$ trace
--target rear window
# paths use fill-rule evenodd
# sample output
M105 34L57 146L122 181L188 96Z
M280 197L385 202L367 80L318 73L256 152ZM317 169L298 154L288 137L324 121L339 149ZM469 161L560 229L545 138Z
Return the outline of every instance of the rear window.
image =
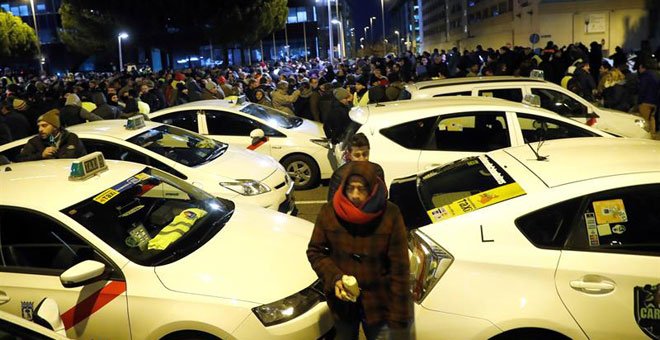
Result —
M466 158L432 170L422 175L419 182L419 192L420 198L431 220L435 222L471 212L525 194L523 190L502 168L485 155L475 157Z

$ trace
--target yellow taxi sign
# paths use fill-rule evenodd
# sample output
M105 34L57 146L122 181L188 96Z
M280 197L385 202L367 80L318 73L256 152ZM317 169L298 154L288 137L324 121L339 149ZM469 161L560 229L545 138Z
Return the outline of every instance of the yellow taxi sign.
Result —
M492 205L525 194L525 192L519 184L514 182L469 196L455 201L446 205L426 211L429 217L433 223L453 217L457 216Z
M69 180L83 180L93 176L103 171L108 169L108 168L103 155L101 152L97 151L77 159L72 162L70 171Z
M129 130L133 130L141 128L145 126L144 116L140 114L136 115L129 118L128 117L127 124L124 126Z

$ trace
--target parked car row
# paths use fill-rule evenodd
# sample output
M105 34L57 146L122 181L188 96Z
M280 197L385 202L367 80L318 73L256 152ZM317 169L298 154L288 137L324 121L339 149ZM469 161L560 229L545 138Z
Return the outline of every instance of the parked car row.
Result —
M320 124L251 103L214 100L189 103L151 114L152 121L103 121L71 127L91 153L81 158L0 165L0 311L31 319L39 302L47 295L62 309L61 320L66 335L72 338L173 339L317 339L332 333L332 317L304 253L314 225L284 213L295 214L294 190L309 188L330 177L344 145L330 145ZM610 115L586 111L592 125L544 109L541 96L525 92L522 104L495 98L459 97L421 100L413 89L413 100L354 108L344 141L360 131L369 137L372 161L383 165L392 201L399 206L410 232L411 286L415 300L415 332L418 339L595 339L660 337L660 143L646 139L615 138L613 134L638 133L629 123L644 130L633 115L610 125ZM27 140L0 146L0 153L13 159Z

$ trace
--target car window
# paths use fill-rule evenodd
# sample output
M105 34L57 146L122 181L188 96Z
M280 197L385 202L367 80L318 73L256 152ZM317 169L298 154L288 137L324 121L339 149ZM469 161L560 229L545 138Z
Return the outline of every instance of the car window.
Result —
M518 228L529 241L536 246L542 248L561 249L564 245L567 237L571 229L575 215L575 211L579 209L582 198L577 198L552 205L522 216L515 220L515 223Z
M485 155L470 157L434 169L419 175L418 188L419 197L430 218L433 222L464 214L525 194L522 188L500 167Z
M460 92L454 92L438 94L433 95L433 97L439 97L458 96L471 96L471 91L462 91Z
M94 196L61 211L78 222L120 253L138 265L153 266L170 263L184 257L203 245L223 227L233 212L234 205L231 201L215 198L194 186L156 169L146 168L141 172L134 175Z
M568 123L545 117L526 114L518 112L517 117L525 143L537 142L541 140L546 140L566 138L591 137L595 137L600 136L593 132Z
M89 154L96 151L101 151L106 159L126 161L142 164L149 165L164 171L185 180L188 177L164 163L154 158L134 150L121 145L106 141L83 138L82 140Z
M587 113L587 107L582 104L578 101L570 96L561 92L555 90L542 88L532 88L532 94L540 96L541 107L566 117L585 117Z
M437 123L430 141L427 145L427 150L446 151L454 151L485 152L510 146L510 141L508 129L504 112L470 112L453 115L441 116Z
M380 130L382 135L396 143L408 149L426 149L430 139L432 132L435 127L435 122L438 117L429 117L401 124Z
M215 141L211 139L195 133L172 126L162 125L155 128L151 129L129 139L128 141L141 147L149 150L181 164L192 167L212 161L223 154L227 149L227 144Z
M215 111L207 110L206 115L208 130L210 135L242 136L249 136L251 131L257 128L260 128L256 121L246 117L234 113L221 111Z
M195 132L199 132L198 128L197 111L195 110L184 111L174 112L164 115L158 117L152 118L152 120L166 124L172 125L191 131Z
M0 339L15 340L49 340L53 338L43 335L39 333L16 324L0 319Z
M478 94L480 96L487 97L491 97L503 99L515 102L522 102L523 97L522 94L522 90L519 88L505 88L501 89L484 89L479 91Z
M49 275L58 275L74 265L85 260L94 260L107 263L93 248L78 236L57 222L37 212L8 208L0 208L0 265L0 271L14 271L34 273Z
M631 187L608 191L589 196L579 213L577 224L573 229L570 239L569 248L577 250L592 251L631 253L660 256L660 185L648 185Z
M0 151L0 155L7 157L10 161L15 162L17 161L17 157L20 153L24 145L19 145L1 152Z
M272 125L288 129L299 126L303 123L302 118L290 115L276 109L252 103L244 106L240 109L240 111L265 121Z

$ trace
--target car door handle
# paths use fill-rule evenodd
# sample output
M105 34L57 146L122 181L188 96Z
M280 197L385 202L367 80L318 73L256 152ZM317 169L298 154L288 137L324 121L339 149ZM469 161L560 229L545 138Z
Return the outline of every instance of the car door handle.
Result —
M570 282L570 286L575 289L588 293L604 293L609 292L614 290L615 286L613 283L609 282L599 281L601 282L586 282L582 280L576 280Z
M11 300L10 296L6 295L6 293L2 292L0 292L0 304L3 304L9 302Z
M280 146L271 146L272 149L282 149L282 147Z

